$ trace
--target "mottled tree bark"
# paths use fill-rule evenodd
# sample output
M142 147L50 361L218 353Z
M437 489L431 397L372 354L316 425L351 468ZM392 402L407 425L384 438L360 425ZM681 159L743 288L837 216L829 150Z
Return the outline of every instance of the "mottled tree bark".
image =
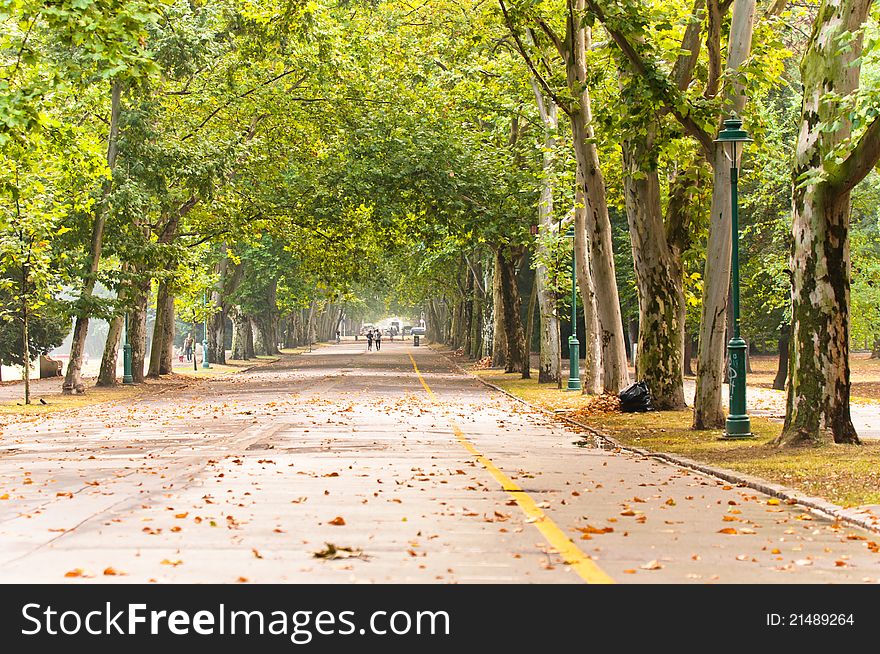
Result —
M584 315L585 331L582 341L585 356L583 368L581 368L582 390L584 394L597 394L604 389L603 360L604 352L597 305L596 291L591 265L592 249L588 246L589 235L585 228L587 207L584 195L583 185L579 183L575 190L574 224L575 234L573 247L577 263L577 282L581 297ZM580 179L582 174L578 163L575 177Z
M255 318L249 318L249 331L252 335L253 348L255 357L264 356L268 354L264 332Z
M111 387L117 385L117 367L119 350L124 327L124 316L114 316L110 321L96 385L102 387Z
M693 427L698 430L723 427L725 420L721 395L726 346L725 333L731 266L730 257L732 244L730 231L731 217L730 172L731 164L721 145L715 143L711 155L713 170L713 190L708 244L703 279L702 311L700 329ZM750 54L755 10L755 0L734 0L728 48L727 69L731 76L740 68ZM733 82L729 86L725 98L723 120L730 111L742 112L747 99L740 83Z
M836 443L860 443L850 416L850 372L849 365L850 277L849 225L851 189L876 165L880 156L880 121L876 117L845 157L830 154L853 134L849 111L824 98L830 91L843 99L858 89L862 54L862 28L867 18L871 0L824 0L820 5L800 71L804 89L800 131L796 145L792 205L792 318L787 413L782 433L776 442L780 445L797 445L832 440ZM840 126L835 132L827 128L833 124Z
M569 87L576 100L570 114L575 156L578 165L576 203L583 203L585 210L576 212L576 248L589 248L589 255L579 254L579 260L589 259L589 266L579 266L590 279L580 286L586 312L595 303L601 353L602 387L607 392L616 393L629 383L621 315L612 246L612 233L606 198L604 181L594 137L591 98L586 77L586 53L590 46L591 30L584 27L580 20L584 10L584 0L572 0L573 12L569 13L566 46L563 50Z
M638 355L636 365L636 378L647 382L654 406L659 409L676 409L684 407L682 351L684 328L684 296L681 264L668 242L661 210L660 185L656 163L652 158L653 136L649 133L645 138L628 140L623 145L624 192L639 299L639 314Z
M248 348L248 335L250 331L250 320L241 310L237 305L232 305L229 313L233 328L230 359L237 360L247 360L251 358Z
M550 256L547 241L554 231L553 181L555 172L556 160L555 151L558 126L558 108L554 101L545 98L537 81L532 76L531 84L542 121L544 125L544 140L541 194L538 205L538 219L539 233L536 244L536 254L535 279L539 320L539 383L559 383L561 373L559 363L560 351L559 328L556 301L556 293L546 264ZM526 338L532 338L530 332Z
M172 373L172 364L174 329L174 297L169 288L169 283L163 279L159 284L157 295L156 315L151 346L149 368L147 377L157 378L161 375Z

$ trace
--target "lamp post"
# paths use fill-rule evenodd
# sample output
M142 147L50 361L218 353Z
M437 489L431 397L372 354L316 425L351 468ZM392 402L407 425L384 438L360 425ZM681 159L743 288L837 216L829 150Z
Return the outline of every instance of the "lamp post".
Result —
M203 305L205 309L204 327L203 342L202 340L203 350L203 356L202 369L209 369L210 367L208 348L208 319L207 308L208 304L207 293L205 289Z
M724 439L739 439L753 437L750 427L750 419L746 412L746 344L740 334L740 292L739 259L738 194L738 181L737 144L751 141L746 131L742 129L742 120L734 113L724 122L724 126L715 142L720 144L731 163L730 175L731 193L731 226L732 240L731 263L732 278L731 284L733 319L733 334L728 344L729 374L729 414L726 421Z
M574 245L574 240L575 232L573 227L570 227L564 237L572 239L573 244L572 249L571 272L572 279L571 302L571 321L572 333L568 340L569 348L570 370L567 389L569 391L580 391L582 387L579 372L579 342L577 336L577 298L576 255Z
M128 313L125 314L124 329L125 333L123 351L123 384L133 384L132 365L132 347L129 340L129 318Z

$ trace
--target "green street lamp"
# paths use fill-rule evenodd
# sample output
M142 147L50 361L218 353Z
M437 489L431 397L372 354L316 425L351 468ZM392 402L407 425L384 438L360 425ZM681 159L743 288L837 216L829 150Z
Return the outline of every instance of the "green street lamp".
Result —
M208 348L208 319L207 308L208 304L207 289L204 293L204 300L203 305L205 309L204 328L204 332L202 344L203 346L203 356L202 369L209 369L210 367Z
M737 145L753 141L742 127L743 121L733 112L730 118L724 121L724 126L715 142L720 144L731 163L731 225L732 241L731 264L732 277L731 284L733 319L733 333L728 345L729 373L729 414L726 421L724 439L751 438L750 419L746 412L746 344L740 334L740 289L739 256L738 195L738 182Z
M124 329L123 364L123 384L133 384L132 365L132 347L129 341L129 318L128 313L125 314Z
M567 389L569 391L580 391L582 388L579 371L579 342L577 336L577 321L576 317L577 301L576 254L573 241L572 251L571 270L572 281L571 300L571 321L572 333L568 340L569 345L570 371ZM564 237L574 240L575 234L574 227L570 227Z

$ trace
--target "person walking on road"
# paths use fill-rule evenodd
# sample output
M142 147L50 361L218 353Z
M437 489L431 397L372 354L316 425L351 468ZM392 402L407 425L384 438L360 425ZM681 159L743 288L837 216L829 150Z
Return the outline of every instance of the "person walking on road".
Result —
M372 351L373 341L373 334L372 330L368 330L366 334L367 344L367 349L368 351Z
M374 336L375 344L377 352L381 349L381 344L382 334L380 329L377 329Z

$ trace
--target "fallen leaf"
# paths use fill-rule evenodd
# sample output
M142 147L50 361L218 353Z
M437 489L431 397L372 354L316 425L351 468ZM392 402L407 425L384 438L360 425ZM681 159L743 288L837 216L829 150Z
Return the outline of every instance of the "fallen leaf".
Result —
M584 527L576 527L576 530L582 533L587 534L604 534L613 532L615 530L611 527L606 527L598 528L591 525L587 525Z
M82 577L84 573L82 569L76 568L65 573L63 577L70 578Z
M658 570L663 568L663 565L656 560L652 560L640 566L641 569L648 570Z
M330 520L328 524L335 526L344 526L346 523L342 516L338 516L331 520Z
M367 558L365 554L360 549L349 547L336 546L335 544L327 542L325 549L313 552L313 557L316 558L326 559Z
M736 529L727 527L729 528L720 529L718 533L733 535L737 534L738 533Z

